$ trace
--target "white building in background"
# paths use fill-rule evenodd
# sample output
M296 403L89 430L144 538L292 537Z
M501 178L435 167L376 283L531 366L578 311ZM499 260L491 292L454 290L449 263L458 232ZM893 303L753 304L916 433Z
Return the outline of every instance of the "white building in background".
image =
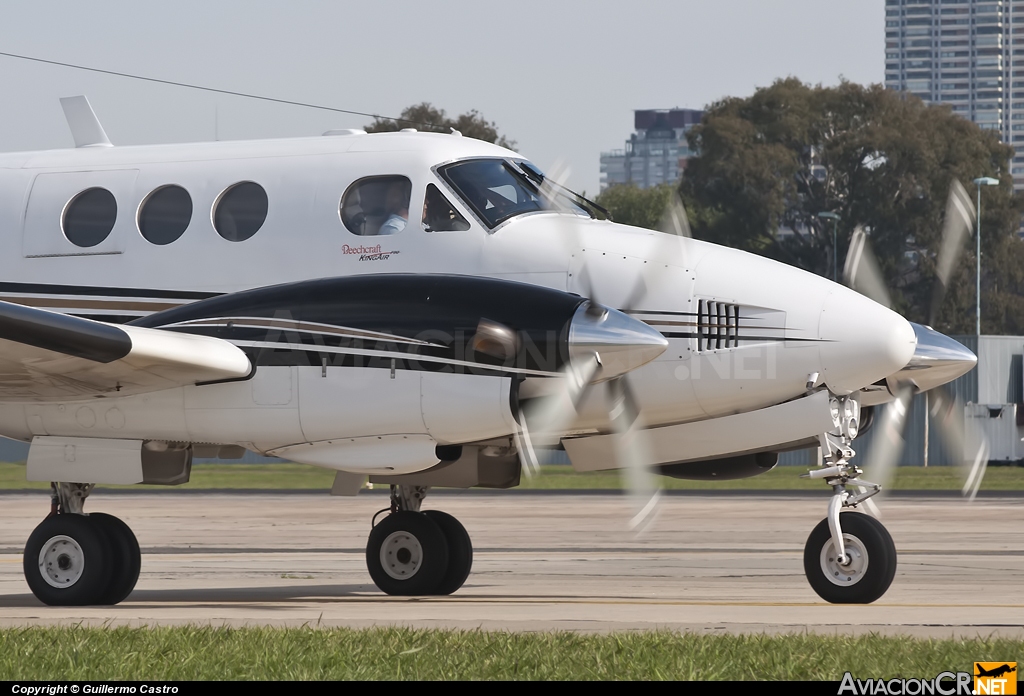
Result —
M647 188L661 184L676 182L681 177L687 161L692 154L687 143L686 134L692 127L700 122L704 111L688 109L657 109L653 110L635 110L634 115L635 131L625 143L625 149L601 153L601 191L618 184L633 184L640 188Z
M1012 145L1018 152L1010 164L1016 190L1024 189L1024 0L886 0L886 42L885 83L887 88L912 93L929 103L949 104L953 111L987 129L996 131L1003 142Z

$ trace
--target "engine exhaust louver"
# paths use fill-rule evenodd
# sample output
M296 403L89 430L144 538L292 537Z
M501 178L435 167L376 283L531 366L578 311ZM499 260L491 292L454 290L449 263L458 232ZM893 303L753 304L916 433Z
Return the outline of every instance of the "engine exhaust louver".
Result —
M714 350L738 346L739 306L715 301L699 300L697 321L698 351Z

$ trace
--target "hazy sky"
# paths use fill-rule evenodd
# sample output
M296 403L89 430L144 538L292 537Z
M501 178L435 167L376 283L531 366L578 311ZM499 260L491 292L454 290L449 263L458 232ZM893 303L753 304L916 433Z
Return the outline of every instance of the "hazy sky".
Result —
M561 159L571 167L570 183L593 194L598 190L600 151L622 148L632 129L632 111L641 108L700 107L724 96L745 96L781 77L795 76L808 83L836 84L841 77L864 84L884 80L884 0L560 0L392 2L290 1L50 2L3 0L0 51L358 111L396 115L406 106L428 100L453 115L475 108L518 143L519 150L544 168ZM115 145L317 135L330 128L361 127L371 119L194 91L0 57L0 152L73 146L57 98L86 93Z

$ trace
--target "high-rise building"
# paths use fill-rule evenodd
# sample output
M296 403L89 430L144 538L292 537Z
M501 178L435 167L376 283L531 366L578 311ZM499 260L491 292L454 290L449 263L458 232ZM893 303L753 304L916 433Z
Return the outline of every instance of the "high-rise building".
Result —
M672 183L679 179L691 154L685 135L692 127L700 122L704 111L688 109L659 109L655 110L635 110L634 115L635 131L625 143L625 149L601 153L601 191L616 184L633 184L640 188L647 188L664 183Z
M949 104L954 112L977 123L982 128L996 131L1003 142L1019 150L1010 164L1016 190L1024 189L1024 0L886 0L886 46L885 87L914 94L927 102Z

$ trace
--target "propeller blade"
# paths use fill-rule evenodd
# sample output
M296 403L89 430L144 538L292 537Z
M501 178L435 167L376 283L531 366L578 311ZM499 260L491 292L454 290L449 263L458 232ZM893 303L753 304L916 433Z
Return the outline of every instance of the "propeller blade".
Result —
M598 297L588 266L584 263L578 271L577 278L582 296L590 299L590 307L593 307L596 312L604 306Z
M609 399L609 418L613 430L617 435L614 439L617 460L620 464L624 474L631 515L628 525L630 530L639 533L645 530L654 519L660 496L660 486L650 466L650 460L645 443L642 424L638 408L627 381L623 376L609 382L607 386Z
M965 433L963 440L965 446L960 451L964 459L961 468L964 481L962 492L970 503L974 500L981 485L986 471L990 452L988 440L981 426L978 418L969 419L965 417L966 425L964 429Z
M639 409L625 377L619 377L608 381L605 385L609 408L608 415L612 430L617 435L614 439L615 457L623 472L631 513L628 525L630 530L639 533L646 529L654 518L660 496L660 488L646 449ZM565 366L559 386L548 396L536 398L519 412L519 428L514 437L527 477L540 473L540 460L536 452L536 444L556 444L577 416L577 407L591 387L601 367L596 355L576 367Z
M954 457L958 459L964 456L966 440L963 405L947 387L941 386L928 392L930 403L929 415L939 428L939 433L944 446Z
M969 237L976 218L975 207L969 195L960 182L954 179L951 185L946 207L943 231L936 267L936 281L933 290L929 316L929 324L934 326L938 313L952 274L962 254L966 241Z
M558 210L568 210L573 208L564 197L564 190L571 173L571 169L565 161L559 158L553 164L544 174L544 178L539 188L546 199L552 202Z
M904 446L903 434L907 420L907 414L914 391L913 386L905 385L899 388L895 400L887 406L880 420L875 425L877 432L871 449L867 454L867 463L864 469L865 480L881 485L883 492L888 490L894 477L895 469Z
M658 229L662 232L680 237L692 238L692 236L687 214L678 191L674 190L671 195L660 225Z
M879 508L875 502L872 498L868 498L861 503L865 508L869 514L877 519L881 520L881 513Z
M519 412L519 430L514 437L528 476L539 474L539 461L535 447L538 440L545 444L556 444L577 416L577 407L601 367L596 354L578 364L570 363L562 368L558 386L551 395L539 398Z
M858 226L853 233L844 268L844 283L848 286L884 306L891 307L891 301L879 266L875 257L870 248L866 231L862 227Z
M979 445L974 454L973 461L969 463L965 483L962 489L962 493L967 498L969 502L973 502L981 485L987 466L989 455L989 446L986 438L982 435Z
M518 422L519 428L513 435L516 449L520 454L520 460L523 466L523 470L528 478L532 478L540 474L540 463L529 432L525 414L520 408Z
M624 303L623 311L628 311L639 306L641 299L647 295L649 289L643 273L640 273Z
M929 392L932 402L929 414L939 427L939 432L944 445L954 458L959 459L964 484L961 491L969 501L973 501L981 485L987 466L989 454L989 444L984 434L977 425L977 419L973 419L969 434L965 422L964 404L944 385Z

